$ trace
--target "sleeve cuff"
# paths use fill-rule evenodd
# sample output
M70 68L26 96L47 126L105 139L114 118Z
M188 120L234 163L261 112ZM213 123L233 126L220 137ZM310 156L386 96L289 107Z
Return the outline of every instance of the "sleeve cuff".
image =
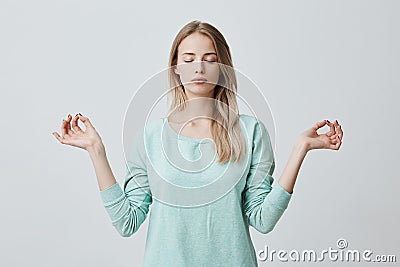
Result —
M104 190L100 191L100 193L102 200L105 205L112 203L118 200L122 197L123 197L124 193L121 188L118 182L116 182L116 183Z
M291 198L293 194L287 192L277 181L276 184L268 195L270 203L271 203L276 207L282 210L286 209Z

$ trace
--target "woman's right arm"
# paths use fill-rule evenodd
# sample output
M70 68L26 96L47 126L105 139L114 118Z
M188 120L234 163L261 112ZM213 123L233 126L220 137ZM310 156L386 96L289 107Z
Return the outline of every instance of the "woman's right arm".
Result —
M113 174L106 155L105 149L103 144L99 144L92 147L88 148L88 152L93 164L98 182L99 190L102 191L110 187L116 183L116 180Z
M63 120L61 128L62 136L60 136L57 132L53 132L53 134L61 143L77 147L88 151L94 167L100 191L102 191L110 187L116 183L116 180L113 174L106 156L105 148L100 136L88 118L83 116L77 113L73 120L71 115L68 115L68 120ZM78 126L78 118L84 123L86 130L84 131ZM72 129L71 126L71 119L72 121Z
M52 133L61 143L81 148L87 150L94 166L101 197L105 208L109 215L113 225L122 237L128 237L137 231L146 218L152 199L147 177L147 170L144 157L141 152L138 145L133 147L135 152L131 161L128 162L128 168L124 183L123 190L117 182L113 174L106 156L105 148L99 135L87 117L77 114L73 120L71 115L68 115L68 119L63 121L61 129L62 137L56 132ZM78 125L78 118L84 123L86 129L84 132ZM72 129L70 124L72 119ZM135 141L140 141L139 138Z

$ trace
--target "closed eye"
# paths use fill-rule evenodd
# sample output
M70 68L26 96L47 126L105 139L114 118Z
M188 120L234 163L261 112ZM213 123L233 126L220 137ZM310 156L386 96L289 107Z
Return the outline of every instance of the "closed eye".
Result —
M192 60L185 60L183 61L187 63L192 62ZM213 60L208 60L205 62L212 62L212 63L217 61Z

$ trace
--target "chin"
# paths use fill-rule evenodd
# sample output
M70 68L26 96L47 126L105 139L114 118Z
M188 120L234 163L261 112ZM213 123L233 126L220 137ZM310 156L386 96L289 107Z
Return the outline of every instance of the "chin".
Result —
M214 89L215 89L215 85L200 84L201 85L187 85L184 87L186 92L188 92L192 95L199 96L206 96L213 95Z

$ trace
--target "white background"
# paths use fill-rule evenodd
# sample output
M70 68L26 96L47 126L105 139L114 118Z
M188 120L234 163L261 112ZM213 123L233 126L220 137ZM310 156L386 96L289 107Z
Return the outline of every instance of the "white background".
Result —
M344 131L343 144L339 151L325 150L311 151L303 162L290 204L274 230L266 236L251 229L255 249L295 250L312 249L318 251L336 247L336 240L341 237L348 241L349 249L370 249L376 254L396 254L399 261L399 162L398 115L400 54L399 23L400 2L396 1L257 1L253 2L235 1L54 1L1 1L0 6L0 86L2 95L0 104L1 118L1 182L0 191L1 219L0 236L0 266L126 266L141 266L148 221L144 222L138 232L129 239L119 237L102 205L93 166L86 151L60 144L50 133L60 130L62 119L79 112L90 118L104 141L112 169L120 184L125 173L122 139L124 113L135 90L148 78L166 67L172 42L179 29L188 22L197 19L211 23L223 33L230 46L235 66L257 84L267 98L274 116L276 129L276 166L274 177L278 180L298 135L318 121L338 119ZM260 262L260 266L274 266L280 263L275 261ZM336 267L346 263L335 262ZM395 266L388 263L381 266Z

